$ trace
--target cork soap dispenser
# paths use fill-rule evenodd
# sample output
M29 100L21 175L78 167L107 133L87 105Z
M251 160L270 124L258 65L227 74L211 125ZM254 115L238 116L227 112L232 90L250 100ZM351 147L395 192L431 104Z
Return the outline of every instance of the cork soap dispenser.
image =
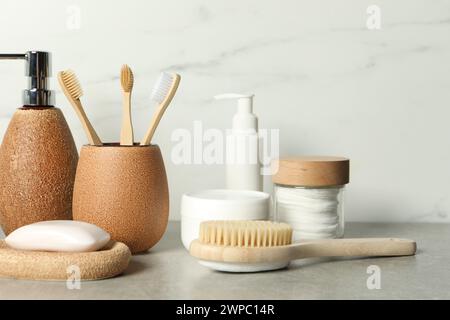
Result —
M0 225L6 235L24 225L44 220L72 219L71 207L73 187L78 155L74 141L66 121L60 109L54 107L54 92L48 89L48 79L51 75L51 56L49 52L35 51L30 51L23 54L0 54L0 59L25 59L26 68L25 72L28 79L28 89L23 91L23 106L15 111L4 136L0 151Z

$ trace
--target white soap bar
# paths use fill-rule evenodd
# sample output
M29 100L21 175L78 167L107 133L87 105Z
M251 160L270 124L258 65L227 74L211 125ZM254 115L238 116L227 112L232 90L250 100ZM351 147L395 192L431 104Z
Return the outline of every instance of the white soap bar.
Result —
M43 221L24 226L15 230L5 238L6 244L12 248L22 250L45 251L70 252L87 252L96 251L104 247L110 241L110 236L106 231L95 225L81 221L63 220L55 220L53 221Z

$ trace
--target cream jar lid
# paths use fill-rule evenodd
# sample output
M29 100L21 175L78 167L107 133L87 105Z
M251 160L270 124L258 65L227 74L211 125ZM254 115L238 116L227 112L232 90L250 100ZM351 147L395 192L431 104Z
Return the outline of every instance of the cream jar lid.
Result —
M182 217L186 217L198 219L217 220L259 220L268 219L270 195L266 193L257 191L245 190L217 189L205 190L197 192L185 193L182 198L181 213Z
M293 186L316 187L321 187L343 185L349 183L349 159L343 157L321 156L303 156L299 157L289 157L277 159L272 161L272 181L277 184Z

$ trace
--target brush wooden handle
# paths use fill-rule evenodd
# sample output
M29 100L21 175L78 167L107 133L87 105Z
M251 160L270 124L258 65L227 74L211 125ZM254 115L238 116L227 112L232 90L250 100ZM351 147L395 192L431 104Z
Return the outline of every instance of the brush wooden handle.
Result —
M120 145L125 145L132 146L134 143L133 131L131 115L131 92L123 92L123 110L122 123L120 137Z
M90 122L86 114L85 113L80 100L79 99L75 100L71 98L68 97L68 99L74 108L81 122L87 136L90 145L102 145L102 143L96 132Z
M158 107L154 114L149 127L143 138L140 143L140 145L149 145L153 137L155 131L165 111L172 100L176 92L179 85L180 80L180 76L176 73L173 84L169 92L165 98L162 102Z
M381 256L397 256L414 255L416 250L416 244L413 240L393 238L360 238L356 239L328 239L299 243L291 245L291 251L292 259L297 259L313 257L334 257Z

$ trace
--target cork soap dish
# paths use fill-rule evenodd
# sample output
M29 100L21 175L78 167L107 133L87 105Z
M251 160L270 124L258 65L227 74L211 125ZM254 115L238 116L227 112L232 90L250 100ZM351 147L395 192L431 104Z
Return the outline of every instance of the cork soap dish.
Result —
M82 281L106 279L119 275L126 269L129 263L131 256L129 248L121 242L116 242L112 241L103 249L99 251L80 253L24 251L12 249L7 246L4 240L0 240L0 277L7 278L38 280L61 280L66 281L70 275L70 266L76 266L80 268L80 277Z

